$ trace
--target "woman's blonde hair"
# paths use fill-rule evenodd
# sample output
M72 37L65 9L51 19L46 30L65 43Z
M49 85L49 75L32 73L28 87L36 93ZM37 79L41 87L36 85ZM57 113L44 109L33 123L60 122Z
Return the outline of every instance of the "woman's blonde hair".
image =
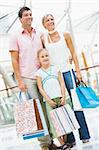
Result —
M43 16L42 21L43 26L44 24L44 23L47 17L50 16L54 18L55 17L51 14L47 14Z

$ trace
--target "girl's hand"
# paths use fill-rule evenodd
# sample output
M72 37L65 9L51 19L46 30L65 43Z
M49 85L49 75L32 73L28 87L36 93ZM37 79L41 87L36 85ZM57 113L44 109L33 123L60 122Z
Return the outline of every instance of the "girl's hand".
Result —
M62 96L61 101L61 105L65 105L65 100Z
M51 107L55 108L56 107L56 103L52 100L49 100L48 103L49 103Z

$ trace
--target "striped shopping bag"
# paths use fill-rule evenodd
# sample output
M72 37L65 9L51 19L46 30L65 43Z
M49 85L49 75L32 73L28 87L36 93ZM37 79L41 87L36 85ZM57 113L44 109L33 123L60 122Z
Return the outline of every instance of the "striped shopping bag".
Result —
M60 107L52 110L51 112L50 110L50 114L52 121L54 127L58 137L62 136L63 135L67 134L79 128L80 128L75 116L74 112L73 111L69 105L70 104L66 104L66 105Z

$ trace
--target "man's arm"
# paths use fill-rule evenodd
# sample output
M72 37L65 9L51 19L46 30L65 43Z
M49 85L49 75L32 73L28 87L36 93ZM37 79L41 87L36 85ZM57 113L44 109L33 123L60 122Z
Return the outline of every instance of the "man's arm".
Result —
M17 51L10 51L11 54L12 64L16 78L17 82L18 80L18 85L21 91L24 91L22 92L26 91L26 86L23 82L21 76L19 66L19 52Z

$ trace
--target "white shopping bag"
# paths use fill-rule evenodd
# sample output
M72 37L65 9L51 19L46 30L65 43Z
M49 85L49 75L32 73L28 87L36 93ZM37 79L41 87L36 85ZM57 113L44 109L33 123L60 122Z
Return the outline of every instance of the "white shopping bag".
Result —
M69 90L71 91L71 94L73 106L74 111L78 111L82 110L82 109L78 96L76 92L76 86L73 73L72 70L72 68L70 68L70 71L72 79L73 85L73 89Z
M71 90L71 94L73 106L74 111L78 111L82 110L82 109L78 96L76 92L76 89L71 89L70 92Z
M37 126L35 113L34 106L32 98L31 100L24 101L20 103L20 102L16 104L15 108L13 109L15 109L14 114L15 118L16 126L17 135L20 136L24 136L22 135L27 134L32 133L32 132L37 130Z
M60 107L52 110L51 112L50 110L50 114L52 121L54 127L58 137L59 137L66 134L70 133L79 128L80 128L75 116L75 115L69 104L67 104L65 105Z
M14 114L15 118L16 126L17 135L23 137L23 139L27 139L43 136L45 136L49 134L48 131L45 119L41 105L39 99L34 99L36 100L31 99L27 99L25 96L23 99L26 98L25 100L22 100L22 97L21 95L20 100L15 106L14 110Z

